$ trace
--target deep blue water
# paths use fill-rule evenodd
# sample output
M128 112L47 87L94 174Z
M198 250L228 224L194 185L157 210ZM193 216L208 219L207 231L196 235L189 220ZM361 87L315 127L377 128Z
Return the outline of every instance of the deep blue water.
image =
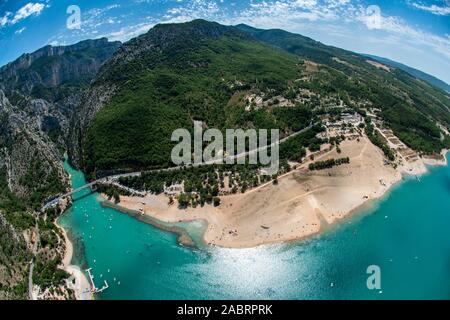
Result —
M418 179L410 178L396 186L386 197L318 237L295 243L265 246L249 249L233 249L207 248L200 250L191 250L177 245L175 236L138 221L120 212L101 207L97 194L86 192L76 195L73 207L59 220L75 240L76 253L73 262L83 267L92 266L97 286L101 287L105 278L111 287L100 295L99 299L450 299L450 167L432 167L430 173ZM367 275L366 270L369 265L378 265L381 269L381 290L369 290L366 285ZM74 187L84 184L84 176L66 164L66 170L71 174ZM195 236L199 237L203 226L194 222L187 227Z

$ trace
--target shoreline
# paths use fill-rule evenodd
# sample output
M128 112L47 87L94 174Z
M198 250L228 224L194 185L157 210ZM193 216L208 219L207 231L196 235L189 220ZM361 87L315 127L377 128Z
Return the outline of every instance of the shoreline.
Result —
M66 230L58 222L59 217L55 222L55 224L62 233L64 238L65 244L64 257L62 261L62 269L68 273L73 277L74 283L67 284L68 288L73 290L75 295L75 300L92 300L95 298L91 292L91 287L88 279L79 266L71 264L71 262L73 255L73 244L68 235Z
M413 173L409 173L404 170L400 169L402 176L399 180L393 183L386 189L384 193L375 198L369 199L357 207L351 210L343 217L339 219L339 221L323 226L320 231L310 236L306 236L302 238L292 240L287 242L293 243L297 241L301 242L313 237L322 235L325 232L330 231L343 223L348 222L355 218L361 218L368 214L371 214L378 206L381 200L382 201L392 193L396 187L398 187L409 178L418 177L423 176L430 173L428 167L432 167L447 166L448 164L447 154L450 150L443 150L441 153L445 161L428 158L420 158L425 166L425 170Z
M362 165L335 168L312 173L303 172L305 177L319 176L319 183L326 185L304 193L296 186L298 194L294 194L287 202L293 202L294 210L288 205L281 206L281 219L273 218L274 212L262 215L256 210L242 203L247 201L258 207L258 194L265 193L270 195L278 187L271 184L262 185L242 195L227 196L222 199L224 204L216 208L208 204L203 208L191 209L181 209L163 206L168 201L160 196L147 196L143 198L121 197L121 201L118 205L114 205L118 210L126 213L130 210L139 217L148 217L158 226L158 222L167 223L187 222L201 220L206 221L207 227L202 236L203 242L208 245L229 248L248 248L264 245L302 241L322 233L368 209L391 192L393 188L404 180L406 176L418 176L428 173L428 166L449 165L446 156L448 150L444 150L441 154L445 160L422 158L418 161L401 166L396 169L390 168L382 164L383 156L379 158L379 167L373 165L371 169L366 168ZM365 179L361 175L366 170L373 171L368 177L379 182L382 186L372 183L370 188L364 185L362 189L368 193L362 199L357 197L362 193L357 184L353 186L344 176L341 182L333 185L333 181L340 181L339 173L343 176L349 173L359 179ZM361 158L363 153L370 149L369 157L373 157L381 153L376 147L366 143L363 147L359 146L361 153L353 155L354 159ZM263 222L270 218L279 234L266 235L258 228L247 226L260 224L261 229L269 230L272 226L267 228ZM304 163L299 168L282 177L279 181L292 180L292 176L299 175ZM300 223L301 230L287 230L294 226L293 222ZM327 185L324 173L328 173L332 182ZM292 221L292 216L298 216L302 222ZM347 192L354 195L350 200L344 196ZM233 208L234 197L236 199L239 209ZM334 202L339 205L337 210L330 210L333 206ZM277 193L271 202L277 202ZM240 230L244 229L245 234L241 237ZM321 157L330 157L329 153ZM355 145L356 141L347 143ZM285 221L279 222L284 217ZM257 213L253 217L252 212Z
M137 220L141 222L149 224L163 231L174 233L177 237L177 241L181 246L189 247L194 249L198 248L196 243L184 228L177 226L173 226L165 225L159 220L147 215L143 215L138 211L126 208L114 203L109 200L103 195L100 195L103 199L100 204L104 207L114 209L118 211L128 215Z
M434 166L432 167L441 166L447 166L449 165L447 156L450 151L449 149L443 149L440 154L443 158L443 161L441 160L431 158L427 157L423 158L423 161L426 166Z

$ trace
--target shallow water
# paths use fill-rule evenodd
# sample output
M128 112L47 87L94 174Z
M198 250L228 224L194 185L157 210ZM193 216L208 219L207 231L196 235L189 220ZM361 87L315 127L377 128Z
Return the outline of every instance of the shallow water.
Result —
M101 299L450 299L450 167L432 167L430 173L418 179L410 178L395 187L386 197L318 237L295 243L265 246L249 249L204 248L198 251L178 246L175 235L159 230L112 209L102 207L97 194L84 191L76 195L74 205L60 219L60 223L67 229L74 240L75 254L73 262L85 268L92 267L97 287L101 287L106 279L110 287L97 297ZM381 269L381 290L369 290L365 284L368 276L366 272L368 265L378 265ZM65 168L72 176L72 183L75 188L85 183L82 173L74 170L66 163ZM196 222L184 224L195 239L200 239L204 225Z

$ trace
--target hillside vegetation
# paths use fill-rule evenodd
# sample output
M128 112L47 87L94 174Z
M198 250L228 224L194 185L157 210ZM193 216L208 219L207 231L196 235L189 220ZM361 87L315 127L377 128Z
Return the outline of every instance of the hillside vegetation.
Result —
M263 93L266 100L285 93L289 87L289 83L298 78L300 70L297 57L253 40L243 33L231 28L206 24L206 30L192 23L185 26L159 26L137 40L148 42L154 45L138 57L124 64L113 65L104 71L100 79L120 84L120 88L112 99L96 116L89 129L85 146L86 150L85 166L86 172L114 168L150 168L170 165L170 152L173 145L170 141L172 131L178 128L193 128L193 120L202 120L207 126L221 129L230 128L279 128L286 132L293 128L297 131L308 124L310 116L306 110L302 111L300 106L284 111L253 107L245 99L252 92ZM178 35L178 28L187 28L191 29L189 38ZM159 38L164 34L173 34L173 38L166 35L164 46L159 47Z
M450 95L446 92L414 77L401 69L391 68L371 63L370 58L337 48L324 45L309 38L281 30L262 30L243 25L237 26L263 42L280 48L297 55L302 59L315 62L318 70L308 80L301 83L301 87L306 88L322 96L335 93L350 106L357 110L368 107L379 109L379 114L386 123L400 139L413 149L426 153L440 152L442 148L449 146L449 140L442 138L437 122L450 129Z
M309 38L279 30L260 30L244 25L229 27L201 20L181 24L157 25L147 33L124 44L102 68L93 86L99 88L104 86L114 88L114 94L104 99L106 103L97 111L98 106L89 107L89 99L83 110L86 114L93 110L94 114L80 143L83 155L82 166L86 172L92 174L104 170L126 169L130 170L156 168L170 166L170 152L174 144L170 140L172 130L179 128L192 128L194 119L203 121L206 127L224 128L279 128L284 136L305 127L316 114L323 113L340 104L365 115L368 110L375 112L398 137L413 149L427 154L436 153L450 144L437 124L450 128L450 99L447 93L411 76L402 70L375 65L366 57L337 48L326 46Z

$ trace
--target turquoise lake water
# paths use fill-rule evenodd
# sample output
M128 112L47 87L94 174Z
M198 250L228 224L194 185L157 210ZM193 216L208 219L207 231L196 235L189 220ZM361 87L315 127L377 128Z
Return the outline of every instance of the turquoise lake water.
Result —
M66 228L74 241L75 255L72 262L84 268L92 267L97 287L103 286L103 280L107 280L110 286L106 291L98 295L98 299L450 299L450 167L431 167L430 173L417 179L407 178L380 201L318 237L296 243L265 246L249 249L236 249L206 248L194 250L178 246L175 235L157 229L115 210L101 207L97 194L84 191L74 196L74 205L58 221ZM381 269L381 290L368 290L366 284L368 276L366 270L369 265L378 265ZM75 188L85 183L82 173L74 170L66 163L65 168L72 176L72 183ZM193 236L199 238L203 227L201 223L184 224Z

